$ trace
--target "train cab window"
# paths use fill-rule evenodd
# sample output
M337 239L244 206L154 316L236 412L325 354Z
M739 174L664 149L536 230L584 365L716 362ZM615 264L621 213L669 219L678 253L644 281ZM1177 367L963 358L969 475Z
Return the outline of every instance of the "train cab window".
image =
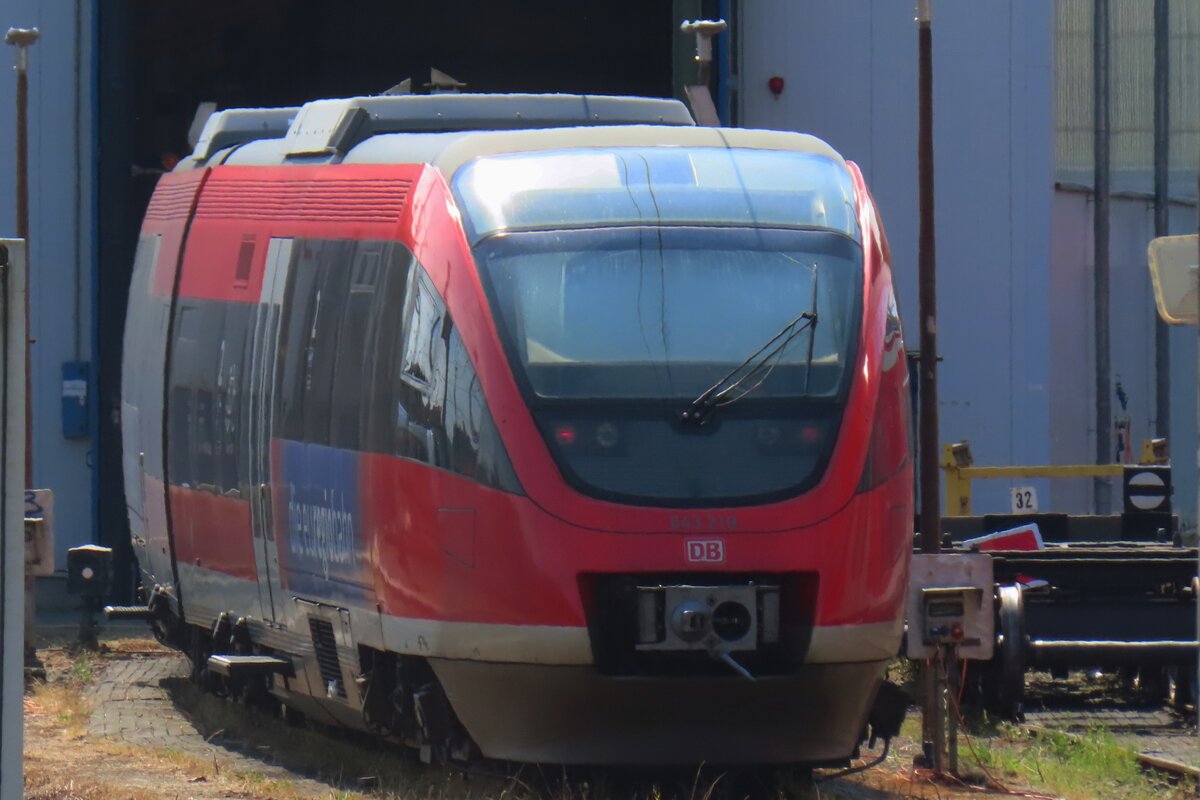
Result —
M404 357L401 367L401 375L404 381L425 393L432 388L437 351L437 340L441 332L442 321L445 314L444 306L422 268L414 264L413 271L417 279L409 281L409 297L406 304Z
M421 266L414 262L410 273L403 320L402 345L397 353L400 357L393 382L394 422L393 452L398 455L442 466L439 456L444 449L438 442L444 437L442 414L444 402L446 366L446 336L449 332L444 304Z

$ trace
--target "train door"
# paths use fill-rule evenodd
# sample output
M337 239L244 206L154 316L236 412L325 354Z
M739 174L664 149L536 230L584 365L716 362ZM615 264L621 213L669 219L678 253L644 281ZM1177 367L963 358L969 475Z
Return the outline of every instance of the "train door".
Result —
M278 540L274 524L271 479L271 450L274 433L275 395L282 303L292 256L293 239L272 239L269 244L260 299L255 311L251 334L249 383L246 398L250 406L248 415L250 504L260 599L264 618L283 621L285 616L279 573Z
M124 336L121 416L125 491L133 548L142 572L141 583L148 592L159 586L177 605L179 601L175 575L174 552L169 532L166 464L163 429L169 336L181 254L200 190L208 170L163 176L147 209L132 276L128 317Z

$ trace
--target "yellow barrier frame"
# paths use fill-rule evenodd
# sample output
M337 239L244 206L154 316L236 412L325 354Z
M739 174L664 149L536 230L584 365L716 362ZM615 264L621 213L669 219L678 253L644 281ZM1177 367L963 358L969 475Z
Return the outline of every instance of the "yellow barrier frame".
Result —
M945 516L969 516L973 515L972 500L972 480L979 479L1119 477L1124 474L1125 464L1040 466L974 467L968 441L958 443L945 445L941 466L945 475L946 485Z

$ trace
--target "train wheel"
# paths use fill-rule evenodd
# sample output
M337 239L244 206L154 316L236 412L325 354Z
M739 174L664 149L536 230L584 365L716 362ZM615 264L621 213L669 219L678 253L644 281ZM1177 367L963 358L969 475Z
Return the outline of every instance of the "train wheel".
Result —
M1138 667L1138 682L1141 698L1155 704L1162 704L1168 699L1170 691L1170 682L1167 668L1161 665L1153 664L1145 664Z
M997 593L997 629L996 646L991 665L988 697L990 710L1002 718L1017 721L1023 719L1024 686L1027 657L1027 649L1022 588L1016 584L1000 587Z
M1172 694L1171 698L1173 707L1177 713L1186 713L1189 706L1195 706L1197 695L1197 673L1196 666L1179 665L1171 669L1172 677Z

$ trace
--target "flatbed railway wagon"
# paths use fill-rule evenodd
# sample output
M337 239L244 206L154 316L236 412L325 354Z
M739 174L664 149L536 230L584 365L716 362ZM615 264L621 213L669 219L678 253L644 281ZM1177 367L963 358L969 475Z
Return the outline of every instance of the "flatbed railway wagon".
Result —
M792 133L698 127L677 101L560 95L438 95L320 100L298 108L227 110L210 118L195 152L161 180L145 215L130 292L122 394L125 489L146 605L112 613L149 618L160 637L191 654L198 678L221 690L417 746L430 758L485 758L564 763L827 763L847 760L873 720L876 733L898 728L883 675L900 642L913 519L907 376L886 238L859 169L816 138Z

